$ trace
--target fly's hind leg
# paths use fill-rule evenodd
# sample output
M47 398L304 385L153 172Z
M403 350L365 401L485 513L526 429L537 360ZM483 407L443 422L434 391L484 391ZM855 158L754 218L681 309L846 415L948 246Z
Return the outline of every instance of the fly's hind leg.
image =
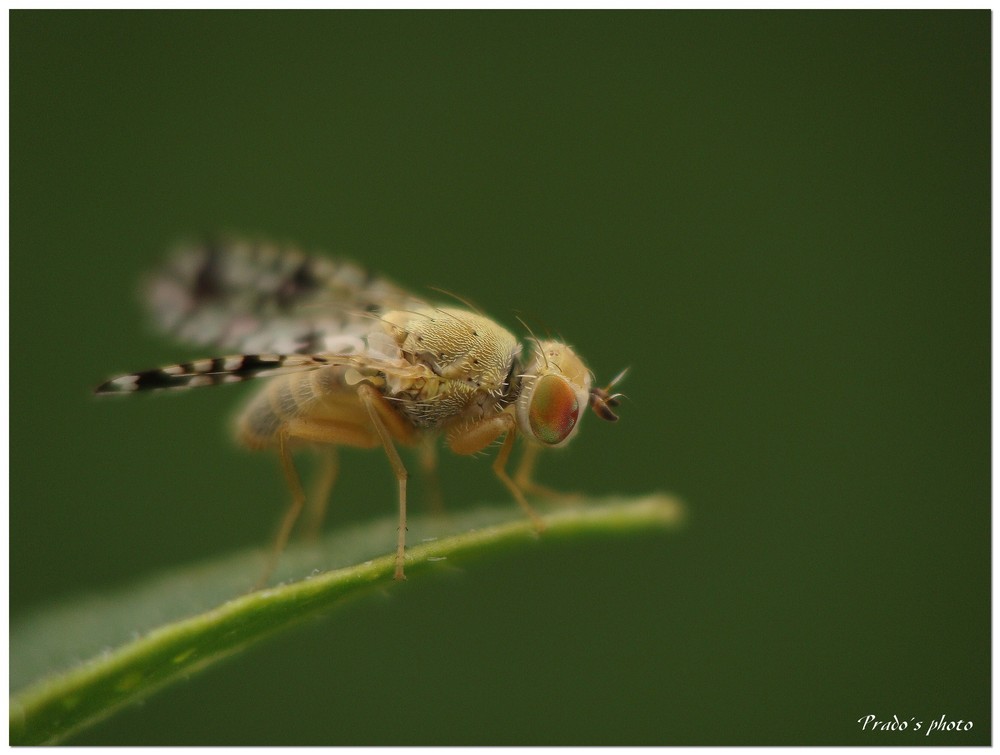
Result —
M371 385L362 382L357 389L358 398L367 411L371 427L351 422L341 422L328 419L296 418L288 421L286 425L288 436L315 443L372 448L382 444L397 480L399 489L399 529L397 540L395 579L405 579L403 567L405 547L406 511L406 486L407 472L393 443L393 437L408 443L413 442L415 433L413 427L407 424L386 399Z
M378 442L366 428L349 422L324 421L298 418L286 422L277 433L278 452L284 475L292 497L288 510L282 520L274 545L266 563L265 568L253 589L257 590L266 585L287 543L293 528L303 510L306 499L299 476L290 453L289 443L293 439L323 444L348 445L366 448L374 447ZM329 491L329 484L324 492L323 502L315 504L321 507L320 516L325 508L325 499ZM320 486L324 481L324 474L320 475ZM328 478L331 486L334 474ZM336 449L327 449L334 453Z
M281 523L275 542L264 569L257 582L252 589L256 591L264 587L273 572L278 560L286 545L290 534L303 509L305 497L298 474L288 448L289 438L287 427L280 429L278 436L278 452L284 475L292 497L291 503Z
M321 528L327 508L331 491L336 480L339 469L339 460L336 446L330 445L317 446L320 457L319 468L310 494L306 500L304 539L308 541L315 541Z

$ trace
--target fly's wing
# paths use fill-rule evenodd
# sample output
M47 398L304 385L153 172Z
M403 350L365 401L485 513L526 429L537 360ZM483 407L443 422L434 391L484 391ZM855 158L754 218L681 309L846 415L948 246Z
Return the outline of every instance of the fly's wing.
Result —
M181 389L237 382L260 377L270 377L297 372L311 370L330 365L330 360L320 355L271 355L235 355L203 359L122 375L107 381L94 389L96 394L132 393L138 391Z
M294 247L241 241L223 241L182 246L146 283L143 297L159 330L191 344L216 347L219 351L237 351L247 354L361 354L367 350L366 335L374 329L380 312L395 309L414 309L424 305L420 300L393 284L348 261L308 255Z
M403 361L367 356L324 354L303 355L295 354L242 354L196 360L122 375L109 380L97 387L94 391L97 395L134 393L141 391L173 390L232 383L330 367L348 368L352 373L346 378L351 383L382 374L374 379L398 378L407 379L425 378L431 374L429 369L421 365L412 365Z

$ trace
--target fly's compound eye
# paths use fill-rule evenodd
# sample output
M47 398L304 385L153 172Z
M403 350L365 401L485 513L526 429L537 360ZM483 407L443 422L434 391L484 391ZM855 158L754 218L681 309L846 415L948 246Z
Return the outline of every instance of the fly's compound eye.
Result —
M580 408L576 393L565 379L556 375L545 375L538 379L533 388L528 413L529 424L534 437L539 441L548 445L557 445L566 439L572 432L578 420Z

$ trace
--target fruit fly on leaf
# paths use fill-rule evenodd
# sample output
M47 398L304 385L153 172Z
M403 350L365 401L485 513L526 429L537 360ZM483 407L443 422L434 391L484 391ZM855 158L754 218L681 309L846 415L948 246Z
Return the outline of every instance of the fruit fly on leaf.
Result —
M527 351L510 332L476 310L431 304L350 262L307 255L297 250L266 244L231 241L181 247L145 284L144 299L158 328L178 339L228 354L115 377L96 388L96 394L118 394L234 383L254 378L270 378L250 399L236 420L237 441L252 449L276 449L292 498L259 586L266 582L304 508L313 532L320 525L337 470L336 446L384 449L398 484L399 519L394 577L404 579L407 472L396 445L421 445L423 466L434 474L438 435L443 434L449 447L458 454L473 454L503 438L493 471L540 530L543 524L524 495L551 492L530 480L537 449L563 447L575 434L587 403L601 419L613 421L620 394L609 393L623 372L605 388L592 387L590 371L566 343L531 338ZM323 469L314 495L306 499L290 451L310 444L323 450ZM505 470L516 436L523 435L528 446L513 478Z

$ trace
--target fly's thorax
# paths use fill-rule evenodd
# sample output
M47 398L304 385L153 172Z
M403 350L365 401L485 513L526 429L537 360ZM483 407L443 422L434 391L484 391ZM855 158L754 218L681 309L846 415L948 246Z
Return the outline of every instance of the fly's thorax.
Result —
M388 312L382 318L386 332L390 333L403 354L409 361L426 365L435 374L449 381L463 382L473 389L492 394L503 393L509 382L511 367L520 351L520 345L514 335L488 318L462 309L444 307Z
M568 345L554 341L541 341L536 343L534 351L523 372L521 386L516 405L516 417L519 430L530 440L548 447L564 446L577 431L582 413L588 405L591 383L590 373L582 361Z
M425 307L412 310L388 311L381 316L382 340L387 341L379 348L414 368L395 374L385 371L387 398L418 427L439 429L496 414L514 400L516 383L514 376L521 371L517 364L520 345L512 334L486 317L462 309ZM380 340L373 335L369 337L369 345Z
M483 394L462 384L443 380L433 375L426 379L419 378L410 381L398 391L388 391L386 395L398 411L408 418L417 427L423 429L440 429L463 417L476 413L473 407Z

